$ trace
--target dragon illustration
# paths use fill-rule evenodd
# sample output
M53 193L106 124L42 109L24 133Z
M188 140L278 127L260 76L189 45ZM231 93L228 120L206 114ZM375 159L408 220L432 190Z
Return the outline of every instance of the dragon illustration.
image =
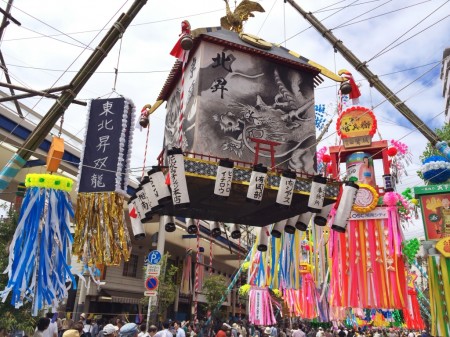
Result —
M314 150L305 149L305 142L315 138L314 114L309 114L314 103L313 97L307 99L300 89L302 79L300 74L292 72L288 78L291 90L289 90L282 80L276 68L273 75L279 91L273 98L273 104L267 104L260 95L256 95L256 102L251 105L238 102L230 106L228 111L213 115L214 120L218 123L226 141L222 144L222 149L233 153L242 158L244 147L254 152L254 147L250 142L250 138L257 138L275 141L283 144L277 148L276 157L282 157L292 153L288 166L294 169L301 169L309 172L313 171L312 157ZM261 156L267 157L271 154L260 153Z
M252 12L256 11L261 12L265 12L264 8L258 3L253 1L248 0L244 0L235 8L234 12L232 12L229 5L228 0L224 0L226 4L226 16L222 17L220 21L221 26L225 29L241 33L243 29L243 23L248 20L249 17L254 17Z

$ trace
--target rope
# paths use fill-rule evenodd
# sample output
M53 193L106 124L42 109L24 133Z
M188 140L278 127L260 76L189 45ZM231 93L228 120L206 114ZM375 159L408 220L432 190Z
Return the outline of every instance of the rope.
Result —
M145 174L146 160L148 146L149 134L150 129L150 125L148 125L147 128L146 140L145 147L144 158L143 163L142 174L141 178L143 178Z
M200 266L199 262L200 258L200 222L201 221L197 220L197 250L196 259L195 278L195 282L194 303L194 321L197 321L198 313L198 301L199 281L199 270Z
M189 55L189 51L184 51L183 54L181 80L180 104L179 125L179 147L183 149L183 130L184 110L184 77L187 64L188 57Z
M112 89L115 93L116 89L116 85L118 76L119 65L121 53L122 43L123 39L121 34L119 49L117 63L116 68L114 68L115 77L114 80L114 84Z

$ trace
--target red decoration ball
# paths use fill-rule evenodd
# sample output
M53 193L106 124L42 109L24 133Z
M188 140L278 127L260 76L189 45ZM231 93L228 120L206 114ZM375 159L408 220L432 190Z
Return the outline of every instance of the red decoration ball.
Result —
M327 154L324 154L322 158L323 163L327 163L326 164L331 162L331 156Z
M328 174L332 174L333 172L333 167L332 166L328 166L327 168L327 172Z
M387 154L392 157L396 155L398 151L397 148L393 147L389 147L387 150Z

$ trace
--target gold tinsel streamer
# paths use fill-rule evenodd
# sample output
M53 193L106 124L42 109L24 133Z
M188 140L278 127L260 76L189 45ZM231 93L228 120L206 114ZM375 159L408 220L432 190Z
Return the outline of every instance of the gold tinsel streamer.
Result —
M75 216L76 225L73 248L74 253L83 264L90 266L97 264L114 265L119 265L122 258L126 261L129 261L130 253L131 243L123 209L124 201L124 197L114 192L107 192L103 193L78 193L77 208Z

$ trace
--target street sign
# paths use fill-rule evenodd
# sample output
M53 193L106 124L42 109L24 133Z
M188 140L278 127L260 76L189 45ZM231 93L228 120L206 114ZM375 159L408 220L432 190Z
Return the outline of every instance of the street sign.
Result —
M152 265L148 264L147 267L147 272L146 270L147 277L150 276L156 276L156 277L160 275L161 266L159 265Z
M150 291L155 290L157 289L159 282L158 278L153 276L151 276L146 279L145 284L146 289Z
M157 291L145 291L144 294L145 296L150 297L156 297L157 295Z
M159 263L161 259L161 253L159 251L155 250L154 250L149 253L147 258L148 260L148 264L154 265Z

